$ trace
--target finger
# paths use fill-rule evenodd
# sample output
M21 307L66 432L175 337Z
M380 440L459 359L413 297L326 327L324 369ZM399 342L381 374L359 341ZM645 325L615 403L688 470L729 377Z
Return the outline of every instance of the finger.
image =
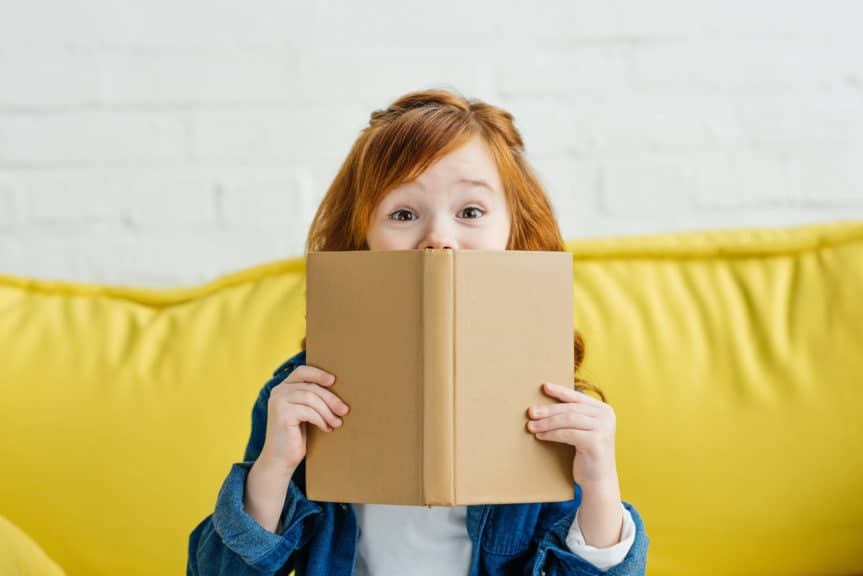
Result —
M324 388L315 384L305 383L290 384L290 385L295 389L305 389L310 390L319 395L333 412L340 416L343 416L348 413L349 407L340 397L326 388Z
M283 382L306 382L315 383L324 386L331 386L335 381L335 376L317 367L306 365L301 365L291 372Z
M528 417L532 419L543 418L557 414L565 413L573 410L580 413L596 417L599 415L599 408L592 405L584 403L575 403L559 402L554 404L541 405L531 406L528 410Z
M536 433L535 437L540 440L545 441L556 442L574 446L580 446L587 441L589 432L580 430L570 429L557 429L555 430Z
M284 397L289 403L308 406L320 414L328 423L331 427L335 428L341 426L342 422L341 418L335 415L321 397L312 390L297 389L293 389Z
M544 382L542 386L543 392L552 397L557 398L565 402L572 402L589 404L597 406L604 404L600 400L594 399L585 393L578 391L571 387L562 386L548 382Z
M298 416L299 422L307 422L316 426L323 431L328 432L332 431L323 418L317 411L310 407L303 405L296 405L296 409Z
M530 432L541 432L565 428L589 431L597 427L598 420L591 416L574 412L568 412L541 419L528 422L527 427Z

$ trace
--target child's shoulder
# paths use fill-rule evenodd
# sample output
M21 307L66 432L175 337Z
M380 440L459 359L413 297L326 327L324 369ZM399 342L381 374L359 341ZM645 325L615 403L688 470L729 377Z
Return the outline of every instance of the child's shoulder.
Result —
M273 373L272 377L264 384L260 391L257 402L265 406L271 392L273 388L279 384L298 366L305 364L306 357L305 350L301 351L282 363Z

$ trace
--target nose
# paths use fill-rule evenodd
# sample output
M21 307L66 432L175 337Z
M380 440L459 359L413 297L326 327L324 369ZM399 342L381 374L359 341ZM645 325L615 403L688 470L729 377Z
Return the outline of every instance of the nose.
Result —
M436 219L430 223L423 238L420 243L419 249L456 249L456 243L448 226L438 220L440 219Z

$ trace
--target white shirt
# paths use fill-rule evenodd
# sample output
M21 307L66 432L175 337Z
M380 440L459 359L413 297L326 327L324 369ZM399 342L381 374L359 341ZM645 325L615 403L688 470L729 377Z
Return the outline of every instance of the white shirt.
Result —
M414 575L469 574L472 546L466 527L467 506L442 507L354 504L360 531L355 570L356 576L377 576L402 575L409 572ZM620 542L608 548L596 548L586 544L579 525L577 512L566 538L566 543L570 550L603 571L623 561L635 539L635 526L631 514L624 508L623 528Z

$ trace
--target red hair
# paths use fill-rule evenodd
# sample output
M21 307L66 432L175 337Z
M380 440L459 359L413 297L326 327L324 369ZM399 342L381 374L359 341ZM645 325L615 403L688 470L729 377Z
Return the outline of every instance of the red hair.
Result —
M306 242L306 252L321 251L369 250L366 239L372 216L378 204L393 188L413 180L437 160L463 144L474 135L480 135L488 147L499 172L510 215L510 233L506 250L565 251L565 246L550 202L524 154L524 144L509 112L481 101L442 90L429 90L406 94L395 101L387 109L372 111L368 125L361 132L330 186L313 219ZM575 371L579 368L584 356L584 343L579 331L574 332ZM576 377L577 388L594 390L605 401L605 395L596 387Z

